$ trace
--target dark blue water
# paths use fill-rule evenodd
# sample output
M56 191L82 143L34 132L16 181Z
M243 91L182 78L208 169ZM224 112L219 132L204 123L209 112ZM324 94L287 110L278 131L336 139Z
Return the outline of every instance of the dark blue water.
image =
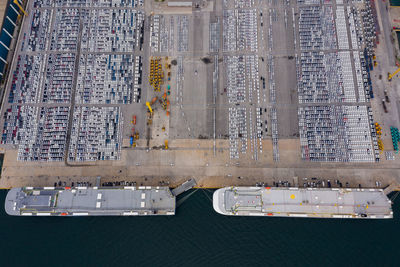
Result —
M32 266L50 265L55 266L87 265L106 266L278 266L399 266L397 257L400 253L400 201L396 201L394 206L395 220L337 220L276 218L226 217L214 213L211 201L212 191L199 190L179 206L176 217L83 217L77 218L13 217L5 215L4 208L0 212L0 266L20 266L28 264ZM0 191L0 203L4 203L6 191Z
M400 50L400 31L396 31L396 35L398 40L399 48ZM399 1L400 3L400 0Z
M400 0L390 0L390 5L393 6L400 6Z

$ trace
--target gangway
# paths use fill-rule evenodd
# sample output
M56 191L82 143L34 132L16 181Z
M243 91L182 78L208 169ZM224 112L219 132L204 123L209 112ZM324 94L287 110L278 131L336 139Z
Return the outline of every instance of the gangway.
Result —
M383 191L386 195L388 195L392 192L396 191L400 191L400 185L396 183L391 183L390 185L386 187Z
M195 179L191 178L179 186L172 190L172 194L173 196L177 196L190 189L197 185Z

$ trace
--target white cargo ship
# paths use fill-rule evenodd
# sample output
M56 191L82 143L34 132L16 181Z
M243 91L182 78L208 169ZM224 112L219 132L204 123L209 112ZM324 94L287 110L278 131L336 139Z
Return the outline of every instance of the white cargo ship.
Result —
M60 188L49 187L37 188L32 187L16 188L11 189L6 196L5 207L6 213L10 215L25 216L124 216L169 215L175 215L175 198L168 187L148 187L150 186L131 187L127 186L122 188L75 187L75 188L66 187Z
M303 217L314 218L355 218L380 219L393 218L392 203L381 189L319 188L286 188L254 187L227 187L216 190L213 195L213 206L215 211L224 215L251 216Z

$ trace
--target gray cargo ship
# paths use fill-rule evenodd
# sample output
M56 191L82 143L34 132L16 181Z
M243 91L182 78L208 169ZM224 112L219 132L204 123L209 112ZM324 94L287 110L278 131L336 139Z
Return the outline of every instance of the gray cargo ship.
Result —
M316 218L356 218L379 219L393 218L392 203L385 194L382 189L359 189L325 188L292 188L248 187L226 187L215 191L213 197L213 206L215 211L224 215L253 216L303 217Z
M39 216L124 216L165 215L175 215L175 198L168 187L151 187L145 186L137 187L114 188L82 187L69 188L71 187L59 188L50 187L38 188L29 187L19 188L14 188L9 191L6 198L5 205L6 213L10 215Z

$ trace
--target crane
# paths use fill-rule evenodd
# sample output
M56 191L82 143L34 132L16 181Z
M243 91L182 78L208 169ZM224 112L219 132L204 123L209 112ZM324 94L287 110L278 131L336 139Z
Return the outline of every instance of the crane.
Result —
M391 81L394 76L400 72L400 66L396 71L391 74L392 73L388 73L388 81Z
M27 13L26 12L18 1L19 0L14 0L13 3L17 5L20 10L22 11L25 16L27 16Z
M146 105L148 108L150 113L151 113L152 115L153 111L151 107L150 102L149 103L147 100Z

